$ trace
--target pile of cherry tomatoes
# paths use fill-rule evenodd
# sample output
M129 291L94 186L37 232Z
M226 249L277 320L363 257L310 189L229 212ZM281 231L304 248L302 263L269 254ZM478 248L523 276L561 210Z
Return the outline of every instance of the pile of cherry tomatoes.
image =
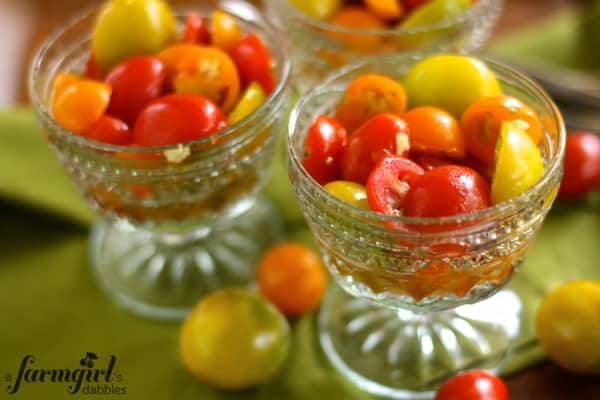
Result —
M177 35L175 19L167 4L160 0L111 0L104 5L97 18L93 33L91 54L84 74L62 73L55 78L51 110L55 120L65 128L75 133L100 142L119 145L152 146L170 145L187 142L214 134L220 130L243 119L258 108L275 87L270 54L262 40L256 33L244 33L234 17L222 11L214 11L209 20L197 14L189 14L182 35ZM137 34L136 29L142 29L143 35Z

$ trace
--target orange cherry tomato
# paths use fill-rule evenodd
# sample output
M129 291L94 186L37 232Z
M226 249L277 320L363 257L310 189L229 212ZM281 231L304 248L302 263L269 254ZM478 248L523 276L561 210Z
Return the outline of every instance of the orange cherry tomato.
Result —
M362 7L345 7L338 12L331 18L329 22L342 27L354 29L375 30L381 30L386 29L385 21L375 14L367 9ZM358 33L347 33L337 32L330 35L349 46L353 50L359 52L371 52L383 43L383 37L378 35Z
M303 244L292 242L284 242L274 246L265 253L259 262L257 276L260 292L280 309L285 315L296 316L311 310L318 306L320 302L326 287L326 275L320 257L312 250Z
M493 164L496 144L502 122L507 121L521 120L528 124L527 133L537 145L543 137L543 130L541 122L535 111L518 99L502 95L503 96L485 97L477 100L466 109L461 118L461 124L466 138L467 152L487 165Z
M56 75L53 81L53 93L54 99L68 86L76 82L82 81L84 78L76 74L72 73L60 73Z
M405 89L400 83L393 79L384 75L374 74L367 74L359 77L352 81L348 86L339 105L337 106L335 117L347 130L350 134L373 116L382 113L388 113L400 116L405 113L407 101Z
M363 0L368 9L373 12L377 16L386 20L392 20L399 19L404 13L402 1L398 0Z
M464 134L458 122L451 114L439 108L428 106L421 106L413 109L405 113L403 117L409 128L410 147L413 152L445 156L455 158L464 158L466 153L466 147Z
M67 129L77 134L83 134L103 115L107 108L110 100L111 92L111 87L104 83L88 80L79 80L61 87L60 91L56 92L53 101L52 109L53 115L57 122Z
M227 50L237 43L242 37L242 33L239 25L235 19L230 15L221 11L217 10L212 13L212 44L223 49Z

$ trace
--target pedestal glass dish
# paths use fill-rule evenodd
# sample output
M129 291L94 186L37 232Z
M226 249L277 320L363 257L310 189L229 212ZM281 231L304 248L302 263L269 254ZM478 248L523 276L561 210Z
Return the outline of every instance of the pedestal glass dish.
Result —
M460 370L477 367L497 370L519 332L521 302L512 291L503 289L518 269L554 201L562 174L565 133L563 122L558 110L546 93L526 77L511 69L491 61L486 62L500 80L503 92L523 100L538 113L545 126L545 136L539 146L546 166L543 177L531 188L511 200L472 214L440 218L414 218L384 215L357 208L334 197L315 181L302 166L303 145L308 129L317 114L332 112L350 81L362 74L376 72L400 78L424 55L407 53L380 56L352 64L335 73L302 97L292 113L288 128L288 151L291 182L308 224L321 250L325 262L339 287L328 293L319 315L319 336L326 354L337 369L361 388L373 394L400 399L431 398L436 387L450 375Z
M74 20L47 40L34 60L30 80L30 96L45 138L89 204L102 217L92 230L91 255L94 272L100 284L113 299L132 312L159 319L179 319L184 317L192 305L206 293L224 286L249 284L253 280L255 264L263 249L279 239L281 229L275 209L258 194L269 175L276 138L281 130L282 116L289 100L290 63L285 44L280 35L254 8L246 4L240 7L234 2L224 2L220 8L235 18L244 31L260 35L271 54L277 85L265 102L250 116L212 136L179 145L156 147L127 147L99 143L67 131L54 120L50 111L53 78L60 72L69 71L81 72L89 55L91 32L95 19L95 12L88 12ZM214 8L198 6L190 9L207 17ZM183 23L186 12L179 9L179 21Z

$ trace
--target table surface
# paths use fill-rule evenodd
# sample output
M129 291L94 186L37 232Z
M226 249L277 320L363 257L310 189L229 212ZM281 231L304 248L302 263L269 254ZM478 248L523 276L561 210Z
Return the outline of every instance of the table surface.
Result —
M43 0L1 0L0 5L0 35L3 39L0 44L0 52L4 55L0 60L0 107L21 103L26 103L25 80L27 69L22 67L27 65L33 53L43 37L76 9L99 2L95 0L54 0L50 2ZM588 400L600 398L600 381L596 379L576 376L566 373L551 363L546 361L507 378L511 400L532 399L543 399L548 400L569 399ZM517 27L526 25L536 18L540 18L578 1L576 0L505 0L504 12L496 28L496 34L501 34ZM185 3L187 0L174 0L170 3Z

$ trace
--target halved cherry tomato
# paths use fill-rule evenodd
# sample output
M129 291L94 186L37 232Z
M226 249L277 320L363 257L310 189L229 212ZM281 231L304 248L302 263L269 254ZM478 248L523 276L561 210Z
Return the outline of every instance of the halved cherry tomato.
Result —
M205 19L200 15L196 13L190 13L187 18L186 21L182 38L182 42L205 45L211 43L211 37L210 32Z
M52 113L57 122L67 129L77 134L83 134L103 115L107 108L110 100L111 92L111 87L104 83L95 81L82 79L62 86L60 91L55 93L53 98Z
M390 113L400 116L404 114L407 102L406 93L403 86L398 82L384 75L376 74L367 74L354 79L348 86L339 105L336 108L335 118L351 133L372 117L381 113Z
M385 21L375 14L364 7L354 6L343 8L334 15L329 22L333 24L347 28L368 30L371 29L386 29ZM357 52L372 52L383 43L383 37L379 35L355 33L348 33L336 32L330 34L331 36L347 45Z
M402 2L399 0L364 0L365 4L369 10L379 17L386 20L392 20L399 19L403 15L404 11Z
M85 134L86 137L93 140L105 143L117 145L124 145L129 144L131 137L131 133L127 124L120 120L103 114L91 127Z
M340 179L342 175L341 168L341 159L342 153L347 141L347 135L346 131L341 124L334 119L326 115L319 115L309 129L304 145L304 156L302 162L304 167L307 171L319 184L324 185L332 181Z
M459 373L450 378L438 389L435 400L509 400L508 390L504 382L497 376L485 370L475 369Z
M184 55L176 66L173 78L173 83L176 93L192 93L210 98L220 106L226 112L234 107L240 92L240 77L235 64L228 54L216 47L209 47L193 46L186 55Z
M560 198L578 198L584 196L596 187L600 185L600 137L591 132L581 131L571 131L567 136L566 143L564 167L564 173L559 192Z
M501 125L503 121L523 120L527 125L527 132L536 144L543 138L542 124L537 114L528 106L516 98L502 95L498 96L481 98L473 103L466 109L461 118L461 124L466 138L467 152L488 165L493 164L495 148Z
M313 309L319 304L325 290L327 280L325 271L320 258L312 249L300 243L292 242L285 242L276 245L269 249L262 257L258 265L257 279L260 291L264 296L277 306L280 311L289 316L297 316Z
M339 180L328 183L324 187L326 190L336 197L350 204L360 208L368 210L370 209L367 197L366 187L354 182Z
M222 11L216 10L212 13L211 19L212 25L212 45L219 47L224 50L228 50L241 40L242 36L240 27L234 17Z
M226 118L221 109L212 101L206 97L190 94L174 94L162 97L153 101L144 108L137 119L133 130L132 141L141 146L158 146L182 143L190 141L213 134L222 129L226 126Z
M402 0L402 3L406 13L408 13L428 2L429 0Z
M398 156L388 156L381 160L368 177L366 187L369 204L372 210L389 215L401 215L406 196L411 186L425 171L418 165L409 159Z
M410 146L409 141L409 132L406 123L400 118L391 114L380 114L370 119L350 136L347 145L342 152L341 165L342 172L345 180L353 181L361 184L365 184L370 173L382 158L391 155L398 155L403 156L407 154Z
M254 33L251 33L231 46L229 53L238 69L242 83L246 85L253 81L257 81L268 95L275 86L275 78L271 70L271 58L269 52L258 35Z
M408 111L402 116L409 128L410 136L411 152L439 155L455 158L464 158L466 151L465 137L461 128L458 122L451 114L439 108L428 106L421 106Z
M107 113L112 116L117 117L129 125L133 125L140 111L151 101L159 97L162 91L167 72L166 67L158 58L150 56L137 56L128 59L116 66L106 77L105 82L112 87L112 94Z
M411 185L405 200L404 215L412 217L439 217L461 215L484 209L490 206L490 188L482 176L476 171L466 167L453 165L444 165L428 171Z

